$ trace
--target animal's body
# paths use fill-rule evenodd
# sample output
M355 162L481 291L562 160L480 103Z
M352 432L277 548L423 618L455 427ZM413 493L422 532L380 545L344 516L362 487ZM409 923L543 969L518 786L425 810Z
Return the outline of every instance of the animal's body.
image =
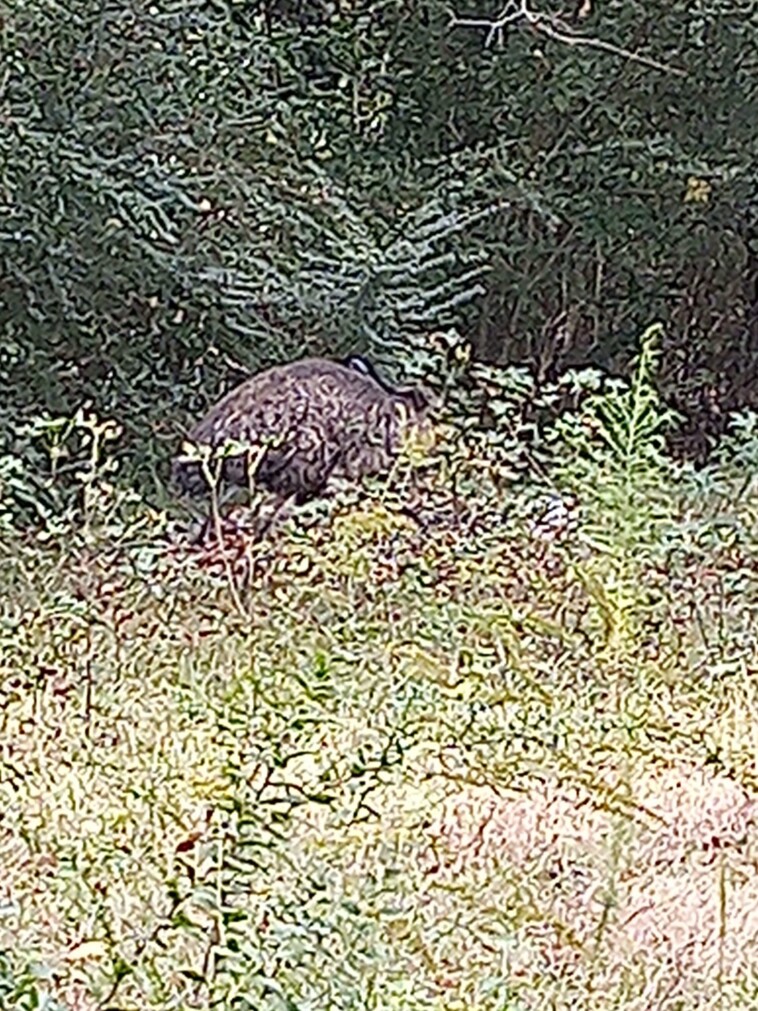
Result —
M406 427L423 424L430 403L418 389L396 389L382 382L366 359L353 357L339 363L314 357L270 368L252 377L221 399L189 433L189 442L215 449L234 441L247 448L224 458L220 471L221 483L247 487L252 484L263 487L283 499L293 497L300 503L321 493L332 475L354 479L388 470L400 449ZM174 480L183 491L194 494L207 490L208 482L199 463L186 457L176 457L172 470Z

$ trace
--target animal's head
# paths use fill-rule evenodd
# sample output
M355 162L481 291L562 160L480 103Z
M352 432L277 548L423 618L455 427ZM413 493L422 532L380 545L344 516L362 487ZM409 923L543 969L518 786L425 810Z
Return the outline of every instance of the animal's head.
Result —
M208 484L201 465L198 460L187 454L181 453L174 458L171 463L171 483L181 494L193 497L198 497L206 493L208 489Z
M180 453L173 459L171 467L171 479L174 485L181 493L194 497L206 495L213 489L217 491L226 489L230 486L249 487L249 469L257 467L265 451L265 447L242 443L231 438L218 445L184 442Z
M220 467L210 446L185 441L171 463L171 482L181 494L192 497L199 497L207 495L214 482L218 483L220 476Z
M381 385L381 381L372 364L364 357L360 355L351 355L341 360L341 364L345 367L362 374L368 376Z

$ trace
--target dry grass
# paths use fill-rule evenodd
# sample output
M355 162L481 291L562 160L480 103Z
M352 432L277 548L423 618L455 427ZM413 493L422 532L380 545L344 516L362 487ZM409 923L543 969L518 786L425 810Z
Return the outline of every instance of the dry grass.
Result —
M25 1007L45 991L70 1009L211 1007L428 1008L667 1008L755 1006L758 891L756 868L756 659L754 562L736 546L647 573L645 609L626 641L602 637L604 598L596 597L570 541L538 542L510 527L464 522L423 530L371 502L341 512L327 537L322 526L286 533L275 551L256 553L231 537L227 554L143 548L111 556L93 549L55 556L19 546L7 563L3 626L0 818L0 947L7 952L5 1007Z
M560 965L566 977L586 978L589 966L596 986L611 987L629 965L652 981L666 973L671 986L668 995L653 987L647 994L651 1001L696 994L718 996L720 988L749 979L756 961L758 920L755 822L756 796L724 776L687 763L658 769L634 767L604 795L597 790L551 781L520 795L487 787L466 789L448 798L430 829L427 871L437 880L450 882L473 873L488 884L494 905L504 878L532 883L536 922L524 925L522 951L510 969L518 975L532 977Z

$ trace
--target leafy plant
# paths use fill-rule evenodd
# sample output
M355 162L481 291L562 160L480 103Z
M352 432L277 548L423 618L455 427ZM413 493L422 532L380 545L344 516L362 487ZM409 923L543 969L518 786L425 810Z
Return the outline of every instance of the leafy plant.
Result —
M28 965L21 969L13 970L8 952L0 950L0 1011L68 1011L65 1005L54 999L44 982L49 973L41 964Z
M654 384L662 327L654 324L643 335L630 384L610 380L602 391L589 395L579 412L562 417L556 424L552 438L554 461L552 471L557 485L577 498L582 517L582 541L585 556L574 559L575 570L595 601L602 616L605 636L610 648L617 649L634 642L640 611L648 603L643 573L660 556L665 534L676 522L676 485L680 472L665 452L665 435L674 415L663 405Z
M114 544L135 534L139 526L149 523L153 531L161 523L158 513L145 508L141 498L125 481L120 484L116 478L119 466L115 447L121 435L121 427L109 419L101 419L86 409L81 408L69 417L52 417L43 413L19 427L12 451L0 457L0 520L9 532L26 527L33 530L40 541L55 541L70 534L73 527L85 541L108 539Z

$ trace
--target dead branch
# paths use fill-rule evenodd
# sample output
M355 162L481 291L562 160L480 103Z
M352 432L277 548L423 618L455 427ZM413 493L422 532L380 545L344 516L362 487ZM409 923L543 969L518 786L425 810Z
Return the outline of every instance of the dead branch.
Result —
M485 47L495 44L502 45L506 30L509 26L524 22L537 33L566 45L594 48L665 73L685 76L686 72L683 68L659 61L651 57L594 37L574 33L571 28L555 16L541 13L530 9L526 0L509 0L497 18L460 18L455 15L451 16L450 27L471 28L486 30Z

